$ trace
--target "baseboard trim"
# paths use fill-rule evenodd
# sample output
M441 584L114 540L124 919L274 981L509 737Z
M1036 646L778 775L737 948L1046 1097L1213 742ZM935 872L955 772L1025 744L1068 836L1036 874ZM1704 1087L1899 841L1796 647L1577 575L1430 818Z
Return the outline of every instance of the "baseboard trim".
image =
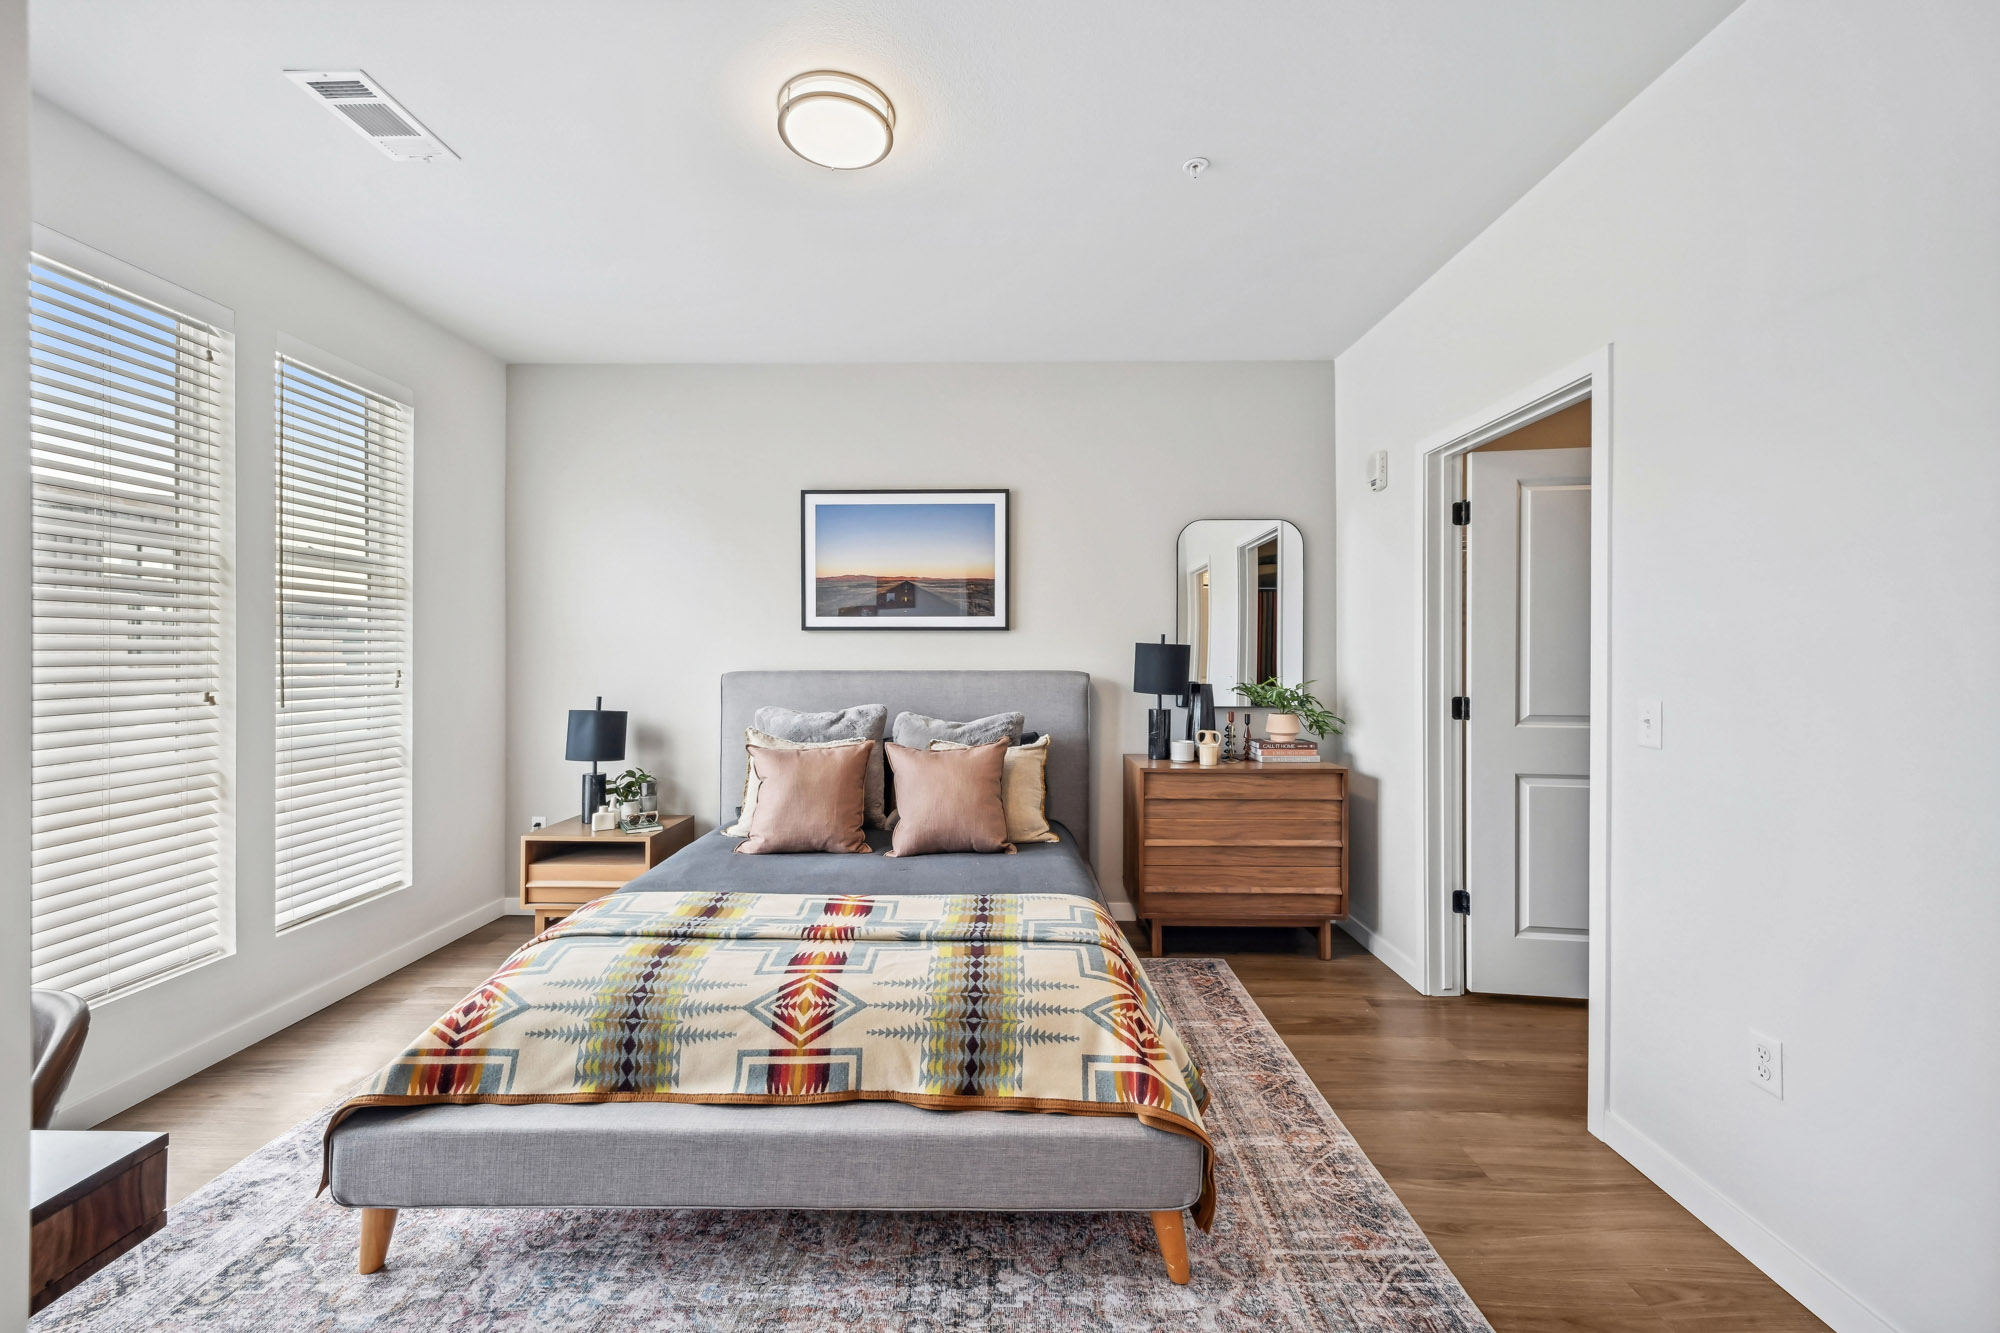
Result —
M1382 936L1350 917L1337 923L1341 929L1387 966L1415 990L1422 994L1424 988L1422 983L1423 969L1419 962L1390 943Z
M1619 1114L1613 1110L1606 1115L1604 1141L1669 1196L1838 1333L1901 1333L1895 1325Z
M357 966L284 999L142 1069L75 1103L65 1103L56 1118L57 1128L88 1128L114 1115L343 998L502 915L510 899L497 899L402 943Z

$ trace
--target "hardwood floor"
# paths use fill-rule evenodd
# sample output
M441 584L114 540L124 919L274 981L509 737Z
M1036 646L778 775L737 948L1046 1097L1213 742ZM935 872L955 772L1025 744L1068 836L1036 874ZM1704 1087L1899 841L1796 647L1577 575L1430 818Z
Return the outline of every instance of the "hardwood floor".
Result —
M1585 1011L1581 1004L1483 997L1429 999L1418 995L1342 933L1336 933L1334 959L1318 960L1316 936L1305 930L1169 928L1169 954L1226 957L1291 1049L1500 1333L1789 1333L1826 1327L1583 1128ZM395 1048L469 990L529 933L527 918L501 919L106 1122L104 1127L162 1129L170 1133L169 1205L367 1078Z
M1305 930L1168 928L1168 955L1225 957L1302 1065L1499 1333L1790 1333L1827 1327L1584 1128L1586 1009L1582 1003L1480 996L1434 999L1416 993L1345 934L1336 931L1334 959L1318 960L1316 935Z

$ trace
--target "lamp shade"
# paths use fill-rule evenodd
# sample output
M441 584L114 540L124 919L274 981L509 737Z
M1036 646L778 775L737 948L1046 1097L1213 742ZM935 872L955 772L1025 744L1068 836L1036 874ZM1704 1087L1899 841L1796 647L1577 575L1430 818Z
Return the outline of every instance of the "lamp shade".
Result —
M626 711L588 710L571 710L568 715L568 727L565 759L577 762L621 761L624 756L627 715Z
M1165 695L1170 694L1178 696L1185 693L1189 684L1190 646L1182 644L1156 643L1137 643L1135 647L1134 691L1143 694Z

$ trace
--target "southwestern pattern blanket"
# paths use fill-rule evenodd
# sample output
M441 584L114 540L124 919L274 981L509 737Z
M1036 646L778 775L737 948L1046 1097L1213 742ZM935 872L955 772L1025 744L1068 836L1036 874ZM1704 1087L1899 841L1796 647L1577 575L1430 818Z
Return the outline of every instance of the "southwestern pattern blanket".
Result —
M1092 900L1054 894L907 897L638 892L599 899L524 945L487 981L437 1021L332 1116L327 1135L355 1108L446 1103L669 1101L747 1104L797 1104L863 1099L894 1100L940 1110L973 1108L1125 1116L1209 1143L1200 1118L1208 1097L1200 1075L1113 918ZM1205 1230L1215 1210L1211 1176L1193 1213Z

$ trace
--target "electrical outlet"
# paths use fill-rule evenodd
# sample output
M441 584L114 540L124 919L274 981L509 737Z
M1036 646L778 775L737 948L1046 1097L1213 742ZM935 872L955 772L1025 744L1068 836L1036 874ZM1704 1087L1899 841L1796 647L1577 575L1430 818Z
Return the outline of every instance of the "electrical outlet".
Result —
M1781 1041L1751 1029L1749 1049L1750 1061L1748 1073L1751 1082L1779 1099L1783 1099L1783 1049Z
M1641 747L1663 749L1662 732L1662 705L1659 699L1643 698L1638 701L1639 711L1638 743Z
M547 826L548 821L545 816L537 815L533 815L530 821L530 831L541 830Z

